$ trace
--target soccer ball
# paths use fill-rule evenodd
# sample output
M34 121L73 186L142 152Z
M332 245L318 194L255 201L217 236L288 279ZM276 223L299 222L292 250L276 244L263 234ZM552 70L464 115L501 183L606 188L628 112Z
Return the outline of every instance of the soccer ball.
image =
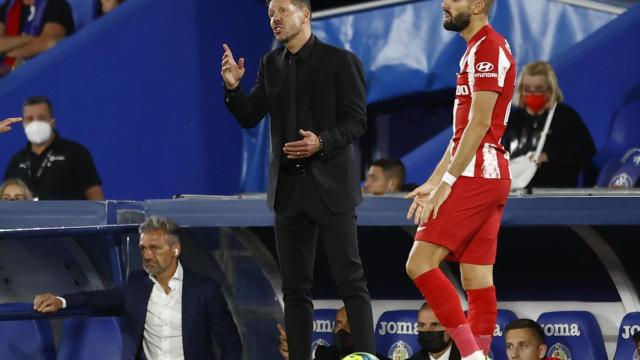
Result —
M378 360L380 359L371 354L362 352L358 352L346 356L341 360Z

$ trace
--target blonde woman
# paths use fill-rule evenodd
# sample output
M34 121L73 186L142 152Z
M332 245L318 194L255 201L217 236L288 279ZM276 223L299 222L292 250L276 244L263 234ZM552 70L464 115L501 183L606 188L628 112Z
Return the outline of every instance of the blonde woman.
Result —
M577 187L580 171L590 162L596 151L591 135L577 112L570 106L563 102L564 98L563 93L559 86L555 71L548 62L538 61L526 65L520 73L513 102L516 107L512 110L504 137L502 141L512 159L534 151L541 139L541 134L550 110L557 104L553 114L544 146L537 161L538 169L527 187Z
M24 200L32 200L33 198L32 194L28 187L22 180L16 178L5 180L5 182L0 186L0 192L1 200L7 201Z

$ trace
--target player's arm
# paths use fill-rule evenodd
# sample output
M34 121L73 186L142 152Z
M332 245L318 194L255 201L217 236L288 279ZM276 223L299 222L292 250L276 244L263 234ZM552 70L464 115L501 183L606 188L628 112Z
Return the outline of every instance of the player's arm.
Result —
M469 122L462 135L459 146L447 170L449 174L456 178L461 174L468 165L473 157L490 127L492 113L498 97L498 93L491 91L478 91L472 93L472 101ZM451 185L443 179L431 193L425 205L418 204L412 212L413 204L406 218L414 217L414 223L424 223L427 218L432 215L434 219L436 218L440 207L448 197L451 191ZM414 198L414 205L417 201Z
M499 94L492 91L478 91L472 93L472 102L469 122L462 135L459 146L448 168L448 172L455 177L459 177L472 159L491 125L492 114Z
M453 141L451 141L445 151L442 158L427 181L427 183L432 183L436 185L439 184L445 172L446 172L451 159L451 152L453 144Z

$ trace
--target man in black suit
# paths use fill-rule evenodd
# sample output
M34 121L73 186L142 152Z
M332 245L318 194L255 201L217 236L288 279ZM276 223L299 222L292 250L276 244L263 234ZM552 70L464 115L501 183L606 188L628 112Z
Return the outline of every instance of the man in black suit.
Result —
M285 308L285 324L290 346L291 360L307 360L311 357L312 305L310 293L313 282L313 268L317 238L321 234L339 293L345 304L352 329L354 351L374 352L373 324L369 293L367 289L357 245L355 208L361 201L359 178L351 144L366 131L366 91L362 64L353 53L324 44L311 33L311 14L309 0L271 0L267 11L275 38L285 46L268 53L262 58L256 84L247 96L241 90L240 83L245 71L243 57L236 62L230 49L225 43L221 73L225 86L225 104L243 128L255 127L268 113L271 118L271 156L269 178L268 205L275 210L275 226Z
M34 301L34 310L45 313L52 313L64 308L85 307L99 311L114 312L123 316L122 334L123 340L122 359L157 359L163 356L174 359L214 359L212 335L220 349L220 360L242 359L242 344L236 327L218 283L183 268L178 260L181 250L177 224L170 219L151 217L139 227L141 255L145 271L136 271L129 274L126 284L110 289L69 294L58 297L50 293L37 295Z

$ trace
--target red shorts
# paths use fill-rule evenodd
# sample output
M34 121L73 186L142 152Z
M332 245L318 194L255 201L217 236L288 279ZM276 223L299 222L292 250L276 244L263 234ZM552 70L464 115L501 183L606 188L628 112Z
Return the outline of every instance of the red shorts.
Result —
M505 179L491 179L464 177L460 176L454 184L450 194L440 208L436 220L430 218L418 228L415 239L443 246L451 251L446 260L479 265L491 265L495 263L498 233L505 203L509 193L511 180Z

